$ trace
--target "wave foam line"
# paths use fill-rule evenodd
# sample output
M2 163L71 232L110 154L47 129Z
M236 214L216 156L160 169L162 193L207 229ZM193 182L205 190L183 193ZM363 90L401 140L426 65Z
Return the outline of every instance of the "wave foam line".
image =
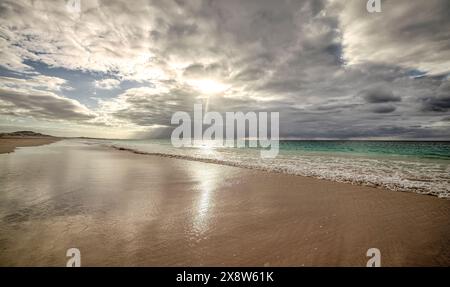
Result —
M366 181L359 179L351 179L343 177L329 178L316 173L317 174L304 174L300 172L284 168L270 167L258 165L246 164L230 161L197 157L193 156L172 154L156 152L145 152L131 148L127 148L114 145L103 145L118 150L131 152L135 154L147 155L186 160L230 166L255 170L300 176L336 182L367 186L371 187L403 192L411 192L420 194L436 196L440 198L450 199L450 194L431 191L417 187L412 187L406 188L400 184L392 183L381 183Z

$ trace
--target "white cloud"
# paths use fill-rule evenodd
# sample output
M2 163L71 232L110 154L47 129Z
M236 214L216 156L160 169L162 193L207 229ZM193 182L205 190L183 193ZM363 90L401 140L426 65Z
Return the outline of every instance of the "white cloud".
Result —
M382 1L382 13L367 13L364 1L354 0L347 1L335 1L338 7L337 12L340 22L340 27L342 31L342 41L344 48L344 55L349 64L369 62L400 65L406 68L421 70L435 75L450 73L450 51L449 46L450 32L450 20L448 14L450 7L449 2L444 0L413 1L407 0Z
M67 81L63 79L57 77L53 77L41 75L33 75L28 78L24 78L2 77L0 75L0 87L9 87L24 88L43 89L51 91L59 91L62 89L68 90L73 89L67 85Z
M116 79L102 79L104 80L95 81L95 84L96 88L109 90L117 88L120 86L120 81Z
M0 114L5 115L23 117L31 117L39 119L60 120L85 121L95 118L95 113L91 111L86 107L75 100L63 97L49 91L44 91L31 88L13 88L4 86L0 88Z

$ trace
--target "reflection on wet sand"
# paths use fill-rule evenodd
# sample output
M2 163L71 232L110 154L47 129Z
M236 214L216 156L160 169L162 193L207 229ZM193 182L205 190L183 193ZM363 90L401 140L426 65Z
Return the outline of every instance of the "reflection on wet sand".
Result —
M201 237L203 233L207 230L209 222L211 210L214 207L212 203L215 190L217 186L219 178L221 175L221 170L214 168L208 168L206 169L198 169L192 170L193 178L199 183L196 187L199 194L198 198L195 203L195 208L196 210L193 221L193 229L197 237Z
M66 140L46 146L18 149L15 153L0 155L0 266L66 266L66 249L74 247L81 249L81 265L132 266L271 265L348 265L365 266L367 249L375 246L382 251L384 265L450 265L450 256L442 250L448 247L450 206L448 201L426 196L391 192L288 175L276 174L206 163L133 154L71 140Z
M208 212L210 208L210 194L216 187L216 179L232 172L215 165L208 165L206 170L194 162L172 162L164 159L147 157L136 162L136 156L103 148L90 146L74 141L63 142L32 149L20 149L16 153L0 158L1 170L0 177L2 184L1 190L0 213L2 219L0 241L3 252L0 256L1 265L64 265L64 250L70 247L79 247L87 252L82 252L84 262L100 262L107 265L138 264L142 258L151 257L150 249L157 248L166 248L170 241L180 241L181 244L198 242L208 227ZM103 247L109 250L99 253ZM115 241L110 246L108 241Z

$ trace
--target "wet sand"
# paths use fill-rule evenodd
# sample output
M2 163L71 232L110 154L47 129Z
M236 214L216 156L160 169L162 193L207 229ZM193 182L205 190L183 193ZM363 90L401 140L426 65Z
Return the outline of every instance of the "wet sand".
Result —
M365 252L370 248L380 248L382 266L450 266L450 201L430 196L397 192L288 175L278 174L207 163L136 154L93 145L87 145L74 140L65 140L50 145L19 149L14 153L0 155L0 266L66 266L66 249L75 247L80 249L82 266L339 266L365 266L368 259Z
M60 139L52 137L8 137L6 138L2 137L1 139L0 137L0 154L13 152L17 147L21 147L36 146L48 144L53 143L60 140Z

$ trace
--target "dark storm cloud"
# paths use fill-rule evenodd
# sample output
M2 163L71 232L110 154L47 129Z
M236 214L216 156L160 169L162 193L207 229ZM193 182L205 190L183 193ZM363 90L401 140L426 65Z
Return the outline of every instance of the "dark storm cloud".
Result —
M423 107L422 107L424 111L443 112L449 111L450 107L450 82L446 81L441 84L437 90L435 95L425 98L422 99L423 103Z
M376 106L370 109L374 113L384 114L394 112L396 109L396 107L391 105L378 105L380 106Z
M358 94L368 103L380 103L395 102L399 102L401 101L401 97L397 96L394 95L392 91L388 88L384 86L378 86L380 87L375 87L363 90Z
M423 101L423 111L442 112L447 112L450 108L450 95L446 96L438 97L433 97L425 98Z
M329 127L325 128L327 135L325 138L334 139L346 139L369 138L377 138L382 137L386 138L409 139L419 139L428 138L443 139L450 137L450 131L444 127L434 129L418 126L406 126L404 127L393 124L378 125L374 126L363 125L360 123L352 122L348 122L345 128L341 125L337 124L332 121L320 122L311 121L310 124L303 125L299 131L293 133L292 131L288 130L280 131L280 137L286 137L303 138L311 139L318 138L323 138L323 133L325 124Z

